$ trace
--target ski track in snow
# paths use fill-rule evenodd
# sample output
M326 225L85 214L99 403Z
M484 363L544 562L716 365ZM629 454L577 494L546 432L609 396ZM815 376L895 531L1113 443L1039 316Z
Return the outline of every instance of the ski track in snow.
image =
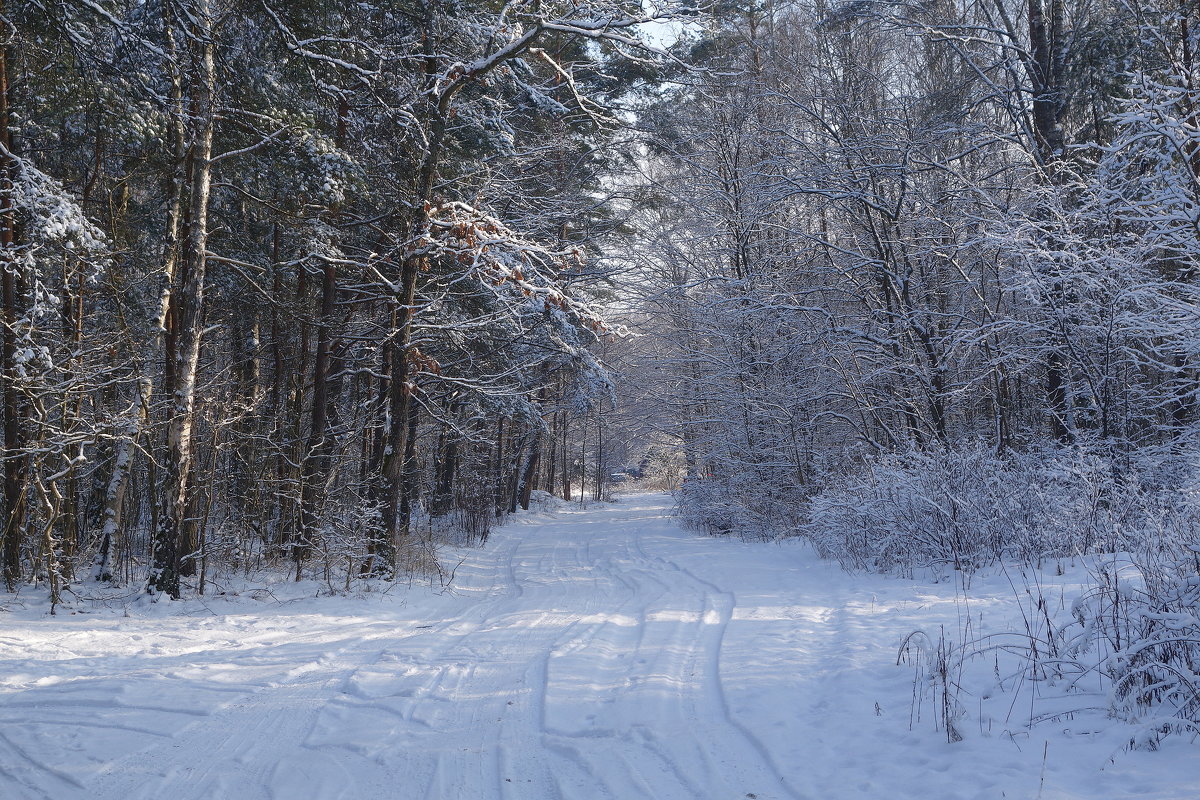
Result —
M698 537L677 528L666 496L642 495L612 506L527 515L494 532L486 547L465 551L451 590L397 589L390 595L261 603L245 598L159 605L128 617L102 612L47 619L31 614L0 616L0 800L134 800L398 798L402 800L635 800L836 800L840 798L1195 798L1197 748L1181 740L1156 753L1124 753L1119 725L1077 736L1051 725L975 731L953 746L933 726L929 699L916 709L911 668L895 666L898 641L916 627L959 626L963 611L952 588L872 576L846 576L796 544L752 544ZM986 597L971 612L990 609Z

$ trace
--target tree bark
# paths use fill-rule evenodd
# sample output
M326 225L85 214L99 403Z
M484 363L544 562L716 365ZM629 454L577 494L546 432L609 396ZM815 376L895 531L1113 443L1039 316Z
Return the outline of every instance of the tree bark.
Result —
M322 486L328 474L330 457L330 444L327 427L329 415L329 371L332 333L337 292L336 265L327 261L324 267L320 308L320 320L317 330L317 347L313 370L313 394L310 429L303 462L301 488L300 534L293 550L297 581L301 575L301 566L315 540L318 525L317 502Z
M17 375L15 363L18 313L16 244L16 219L12 195L16 166L13 162L10 129L10 88L8 70L8 45L0 45L0 139L5 151L0 157L0 255L3 271L0 275L0 299L2 303L3 329L0 333L0 375L3 379L2 400L2 422L5 448L3 461L4 527L4 581L8 591L14 591L20 578L20 550L23 531L23 486L25 474L25 461L21 451L20 400L16 385ZM0 15L4 14L5 4L0 0Z
M113 470L107 485L102 515L101 542L98 558L97 580L104 581L113 579L109 566L113 543L121 534L123 528L125 497L134 461L137 440L148 418L153 383L147 377L139 380L139 395L135 410L131 408L131 414L117 444Z
M538 426L533 435L533 439L527 450L524 466L517 486L516 501L522 509L529 510L532 492L541 456L542 436L542 429Z
M158 528L155 534L155 560L152 584L155 589L177 598L180 593L180 577L194 572L194 547L185 538L193 446L196 386L202 335L203 307L207 261L208 218L215 105L215 59L211 11L207 0L196 0L191 4L190 15L194 28L189 47L194 74L188 80L193 111L189 145L191 166L188 205L188 238L184 255L185 277L180 293L171 295L179 333L175 390L169 415L166 469Z

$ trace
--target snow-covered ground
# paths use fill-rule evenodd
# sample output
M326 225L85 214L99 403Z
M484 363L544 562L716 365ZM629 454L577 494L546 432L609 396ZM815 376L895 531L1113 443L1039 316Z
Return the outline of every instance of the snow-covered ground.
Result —
M1102 690L1043 701L1054 709L1098 707L1029 726L1031 690L1015 679L990 688L991 656L976 659L962 671L956 744L937 725L938 692L896 659L903 637L920 628L934 640L1023 628L1018 599L1024 586L1001 575L977 579L967 595L950 580L938 583L844 574L797 543L753 544L694 536L677 528L666 496L641 494L614 505L528 515L494 532L486 547L445 554L457 573L450 591L417 586L345 597L315 597L314 583L184 602L81 608L50 619L32 596L0 601L0 787L2 800L130 800L372 798L463 800L574 798L681 800L904 798L1194 798L1200 795L1200 745L1169 736L1157 752L1125 750L1131 729L1104 717ZM1037 576L1044 592L1070 606L1071 571L1065 577Z

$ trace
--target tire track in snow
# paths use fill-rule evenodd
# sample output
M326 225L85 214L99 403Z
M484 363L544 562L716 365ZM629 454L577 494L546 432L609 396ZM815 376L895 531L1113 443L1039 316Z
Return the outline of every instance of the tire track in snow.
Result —
M289 671L282 680L227 705L177 731L169 739L117 761L96 778L87 796L100 800L160 800L164 798L236 797L242 800L286 800L307 794L330 800L351 796L346 791L353 783L352 777L339 767L339 763L305 744L318 714L362 661L377 661L382 650L352 642Z
M711 706L717 709L725 723L748 748L752 755L752 759L758 762L766 779L776 781L780 795L800 799L800 795L789 785L782 771L761 739L749 728L737 720L731 711L721 674L721 654L736 605L736 595L725 591L682 566L676 565L681 572L704 587L706 604L704 615L706 624L714 626L708 635L707 658L705 663L704 686L709 696Z
M633 588L623 604L609 611L610 617L551 653L546 690L546 708L564 705L542 723L547 746L568 759L579 789L589 781L607 797L692 797L723 796L796 797L761 744L730 716L720 681L719 664L725 629L731 619L735 598L673 562L647 555L643 540L664 522L652 517L637 520L619 537L590 540L586 554L594 566ZM595 713L580 715L579 695L589 693Z
M399 781L413 788L409 796L433 798L502 796L511 786L510 761L502 756L514 738L518 746L529 740L527 723L511 736L515 719L540 681L530 657L548 647L566 625L575 625L572 615L536 598L557 587L578 561L571 540L526 541L522 536L495 536L491 545L476 557L494 560L493 581L485 588L478 584L459 588L459 594L477 597L475 602L457 621L470 623L458 626L450 637L439 634L423 638L428 646L398 648L396 653L406 661L437 672L439 677L418 692L406 692L410 697L405 716L421 722L420 730L400 727L390 733L416 747L398 745L377 788L392 791ZM543 784L550 779L540 772Z
M66 793L84 789L83 784L72 776L54 768L31 755L10 736L0 729L0 776L8 782L22 787L26 800L56 800ZM46 787L45 777L50 777L51 786Z
M799 799L755 731L731 709L722 674L739 597L692 560L730 552L730 543L698 539L677 529L662 498L633 498L624 504L519 520L494 532L486 547L465 552L455 586L441 598L412 595L412 609L387 621L356 616L343 628L323 622L313 632L298 624L281 643L308 655L305 664L255 692L241 691L207 715L183 724L174 734L115 761L90 785L89 800L234 797L240 800L384 797L489 800L740 800L752 794L763 800ZM249 615L218 625L263 637L264 624ZM290 661L267 652L254 668L269 671ZM83 796L66 790L54 800Z
M843 727L835 720L844 715L847 698L842 676L852 668L851 642L871 641L869 633L856 629L849 611L851 600L845 580L817 580L809 584L804 573L794 573L794 578L800 585L783 594L770 588L770 580L764 581L767 588L753 588L769 595L772 602L785 601L789 629L783 635L789 660L777 662L773 671L780 676L792 672L798 684L787 691L800 702L788 716L798 720L821 720L825 724L789 728L790 734L784 741L767 739L739 718L732 707L721 674L720 661L716 666L718 705L730 723L770 767L786 779L787 790L793 798L859 797L870 798L887 795L886 784L869 786L861 777L872 773L875 750L862 748L862 731ZM682 556L671 563L717 594L723 594L718 586L700 575L700 570L687 566ZM731 647L733 657L747 663L761 661ZM723 640L729 631L728 622L720 628ZM748 622L753 620L753 609L746 608ZM823 573L831 565L819 565L815 568ZM794 767L783 771L784 762ZM730 610L731 616L737 609L736 603ZM782 635L775 629L771 637ZM741 687L734 684L735 695Z

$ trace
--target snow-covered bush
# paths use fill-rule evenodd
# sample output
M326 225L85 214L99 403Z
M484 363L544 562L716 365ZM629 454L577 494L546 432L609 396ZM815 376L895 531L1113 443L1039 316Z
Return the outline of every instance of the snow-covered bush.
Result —
M795 531L800 523L799 515L803 508L805 493L801 487L790 489L771 483L765 483L748 474L741 473L725 478L691 476L685 479L675 494L680 514L687 527L713 535L735 535L744 539L766 539L773 538L783 532Z
M1164 516L1162 529L1126 562L1102 563L1093 570L1097 585L1073 604L1072 611L1076 624L1065 630L1069 637L1068 653L1076 660L1078 672L1083 676L1095 663L1111 681L1110 712L1116 717L1140 726L1131 744L1154 748L1162 736L1172 733L1200 734L1200 535L1194 517L1174 513Z
M860 474L843 477L811 500L805 531L823 556L837 559L844 567L911 574L918 569L949 564L967 572L996 563L1036 565L1043 560L1091 555L1092 587L1060 615L1052 615L1039 587L1027 584L1020 600L1030 603L1026 634L1004 639L1002 649L1011 654L1022 653L1022 673L1032 682L1053 678L1067 688L1101 675L1107 683L1109 712L1115 717L1139 725L1131 744L1152 747L1167 733L1200 733L1200 515L1189 467L1177 457L1116 460L1100 454L1068 449L1001 458L985 450L974 448L954 451L919 452L887 457ZM1000 643L966 637L956 657L959 661L993 653Z
M1147 524L1154 495L1104 456L1071 449L999 457L982 447L954 450L917 451L885 457L865 470L836 478L809 502L809 517L802 529L824 557L837 559L844 567L910 574L912 569L945 563L968 572L1006 557L1030 564L1044 558L1126 550L1137 542L1140 528Z
M1088 589L1069 604L1046 593L1035 571L1022 567L1017 570L1022 577L1013 587L1026 628L975 636L967 625L948 659L920 630L910 635L901 650L902 658L919 653L913 688L940 701L937 712L952 722L954 710L963 711L957 692L974 693L985 699L997 691L1027 692L1032 722L1058 720L1088 708L1104 708L1110 717L1132 724L1129 747L1155 749L1164 737L1173 733L1196 737L1200 732L1200 532L1191 513L1160 508L1147 510L1146 521L1157 520L1143 529L1139 550L1086 559L1091 575ZM947 680L944 666L949 660L957 670ZM1055 686L1053 691L1041 692L1037 685ZM1010 708L1019 703L1019 697L1003 704ZM994 670L994 683L985 677Z
M542 513L547 513L557 511L566 506L567 502L547 491L541 490L533 490L530 494L530 510Z

